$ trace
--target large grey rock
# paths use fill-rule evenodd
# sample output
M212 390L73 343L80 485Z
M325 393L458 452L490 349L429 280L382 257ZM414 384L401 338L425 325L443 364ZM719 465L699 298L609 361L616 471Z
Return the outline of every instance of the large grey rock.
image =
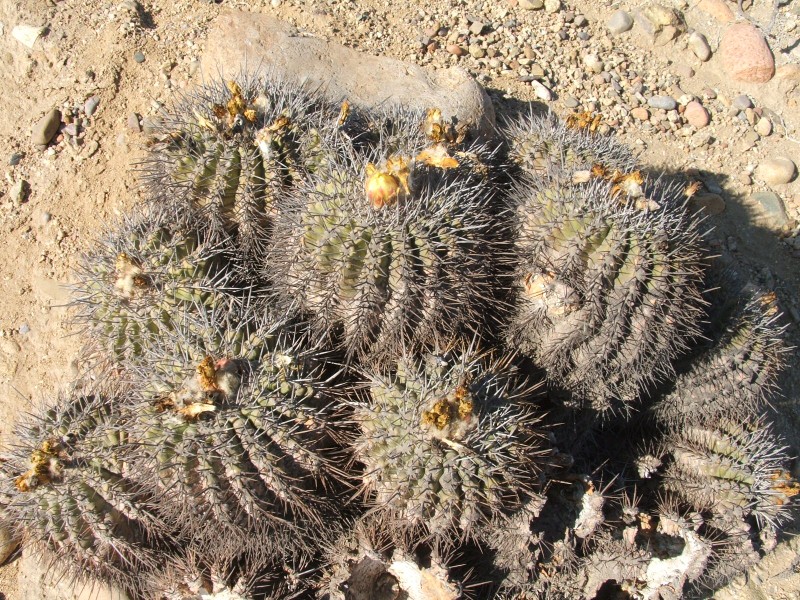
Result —
M220 14L209 33L200 67L205 79L222 76L235 77L246 66L258 67L289 80L298 80L323 90L334 100L347 100L354 105L371 107L395 103L426 109L437 106L447 118L454 116L462 123L471 125L479 135L491 135L495 117L491 101L483 88L464 70L456 67L433 71L391 58L370 56L338 44L311 37L304 37L291 25L268 16L230 11Z
M18 589L24 594L19 597L28 600L129 600L128 595L119 589L90 580L77 580L72 576L61 571L57 565L52 564L52 555L48 554L39 556L26 547L22 552L19 569L18 580Z

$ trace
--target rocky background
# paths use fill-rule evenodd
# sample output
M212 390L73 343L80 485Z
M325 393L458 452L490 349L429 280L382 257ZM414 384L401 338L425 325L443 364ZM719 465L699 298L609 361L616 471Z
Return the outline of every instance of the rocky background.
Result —
M340 93L378 104L398 95L479 118L488 132L495 119L522 111L591 112L602 115L602 130L614 131L654 169L680 172L704 185L692 202L706 214L711 248L761 286L777 292L791 345L800 345L800 130L800 3L783 0L663 0L656 2L529 0L431 0L411 5L385 0L220 0L0 0L0 160L5 174L0 185L0 441L7 443L17 416L53 396L53 392L85 371L76 352L81 342L68 320L70 270L104 225L140 201L135 164L144 154L149 129L162 108L182 92L221 72L236 75L245 56L247 65L310 78ZM14 552L15 544L0 531L0 600L120 597L114 590L72 589L70 582L49 577L33 557ZM787 541L755 569L719 594L720 598L797 598L800 593L797 538ZM800 454L800 370L795 349L782 385L784 396L774 401L779 427L794 454Z

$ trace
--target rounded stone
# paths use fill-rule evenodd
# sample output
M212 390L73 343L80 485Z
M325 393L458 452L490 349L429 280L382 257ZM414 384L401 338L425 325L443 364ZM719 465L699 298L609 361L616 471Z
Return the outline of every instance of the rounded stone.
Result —
M633 26L634 22L632 16L627 12L623 10L617 10L612 14L607 23L607 27L612 34L617 35L629 31Z
M790 158L782 157L770 157L759 164L755 172L756 177L761 180L770 185L778 185L788 183L794 179L797 171L795 163Z
M705 127L709 124L710 116L706 108L698 101L691 101L686 106L683 116L689 124L698 129Z
M469 46L469 52L472 57L478 59L485 57L485 50L479 45L474 44Z
M145 59L145 55L140 51L137 51L133 56L134 60L138 63L143 63Z
M677 109L677 103L675 99L669 96L659 95L649 97L648 101L648 105L654 108L665 110L667 111Z
M456 44L451 44L446 47L447 52L458 57L460 57L466 54L466 50L460 46Z
M688 45L696 57L700 60L704 62L708 61L712 55L712 50L705 36L701 33L697 32L693 32L688 39Z
M595 54L588 54L584 56L583 61L586 67L594 73L598 74L602 72L604 65L602 60Z
M637 107L630 111L631 116L640 121L647 121L649 118L649 112L646 108L642 107Z
M728 27L723 34L718 52L723 68L729 76L737 80L753 83L764 83L770 80L775 74L774 57L765 39L758 29L749 23L737 23Z
M52 139L58 130L62 116L60 111L56 109L52 109L33 126L32 131L32 140L35 145L47 145Z
M742 94L733 99L732 106L739 110L745 110L754 106L750 98L746 94Z
M760 136L765 137L769 136L772 132L772 123L769 118L765 117L761 117L756 124L755 129Z
M770 223L777 228L781 228L788 224L788 217L783 203L780 197L776 194L772 192L756 192L751 195L751 199L760 206Z
M544 0L519 0L518 4L520 8L527 10L541 10L545 5Z
M558 12L562 9L561 0L544 0L544 7L547 13L553 14Z
M723 198L719 194L709 193L703 193L692 197L689 202L690 206L697 211L701 211L708 216L720 214L726 210L726 204Z

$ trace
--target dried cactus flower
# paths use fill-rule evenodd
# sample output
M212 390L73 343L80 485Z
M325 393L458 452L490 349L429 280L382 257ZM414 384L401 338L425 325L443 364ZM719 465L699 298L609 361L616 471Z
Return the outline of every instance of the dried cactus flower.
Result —
M429 355L422 360L407 356L400 359L392 375L369 374L369 401L357 406L354 413L362 431L355 444L355 457L365 465L363 489L376 509L388 511L398 518L397 526L424 525L433 537L452 538L469 534L498 515L512 512L535 493L538 478L547 462L546 442L537 427L538 418L530 402L532 390L508 360L494 360L470 350L463 352L454 351L442 356Z
M682 201L672 189L657 182L643 186L647 199L657 199L658 210L643 209L634 198L613 190L612 183L600 180L581 186L563 185L551 180L526 179L512 192L517 206L518 231L517 244L518 257L516 311L508 327L511 344L545 367L549 379L587 399L597 411L626 410L651 383L673 375L670 359L682 351L699 332L699 320L703 309L700 249L696 222L687 216Z

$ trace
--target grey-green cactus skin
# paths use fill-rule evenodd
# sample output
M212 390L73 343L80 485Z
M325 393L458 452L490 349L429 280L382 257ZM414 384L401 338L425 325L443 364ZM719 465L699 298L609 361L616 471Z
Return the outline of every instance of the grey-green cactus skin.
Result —
M269 276L282 283L276 288L286 312L306 314L319 333L342 331L341 346L349 356L368 362L385 363L403 349L412 351L428 344L447 344L464 332L479 331L486 321L486 304L496 293L496 261L503 260L503 249L496 239L497 219L489 213L492 190L472 183L431 181L426 173L437 168L411 165L410 192L394 202L374 206L364 193L368 162L353 155L351 163L337 162L330 177L311 181L292 198L292 209L284 212L277 228L282 236L274 241L266 266ZM418 171L417 183L411 181Z
M167 551L170 545L169 527L156 510L153 497L128 477L125 457L126 435L117 407L120 397L111 390L98 389L93 391L73 391L59 398L54 406L30 417L17 428L17 445L5 453L0 464L0 493L3 499L3 513L23 534L26 541L35 547L51 551L56 560L78 581L91 576L134 590L138 577L157 567L160 552Z
M310 523L320 523L326 502L324 489L336 490L340 452L332 441L331 405L334 392L326 374L322 351L304 346L298 339L267 331L259 340L274 339L270 346L256 346L245 354L238 354L239 344L221 348L197 362L191 353L173 357L171 372L140 371L142 402L128 425L142 486L150 487L159 499L158 507L173 525L189 538L201 538L210 532L212 542L223 531L244 538L256 527L272 526L278 534L287 529L307 530ZM145 379L148 375L159 385L148 389ZM304 543L299 534L293 542Z
M326 144L336 136L339 107L325 100L317 93L266 74L251 76L244 75L228 81L213 80L182 98L160 119L160 126L154 134L148 157L141 166L148 196L155 204L169 207L177 213L190 212L198 215L201 223L215 234L235 237L240 253L257 258L262 255L275 213L279 211L284 193L325 162Z
M576 172L589 172L598 165L608 172L630 173L636 169L637 161L628 147L612 136L596 134L586 127L571 126L552 115L538 116L531 114L526 117L507 120L502 127L503 137L508 145L508 154L511 163L518 166L525 173L539 177L557 179L565 183L573 182Z
M228 312L242 294L235 281L231 264L235 259L225 244L206 242L190 221L172 219L163 211L145 211L132 218L124 220L117 230L107 236L96 249L84 256L73 291L74 303L79 310L76 319L92 342L88 346L95 358L127 367L138 365L163 336L173 336L183 326L183 335L190 340L205 335L211 337L209 330L192 331L184 325L186 321L208 321L211 315L221 315Z
M777 378L783 366L786 349L781 337L782 329L778 322L779 314L772 295L758 294L748 298L740 298L724 316L724 327L709 349L694 360L690 369L678 376L671 391L658 401L653 409L659 421L676 426L684 422L695 422L702 419L731 418L742 420L758 415L775 389Z
M686 213L678 190L657 182L632 182L630 190L599 178L584 185L562 185L550 180L525 179L513 193L518 212L516 306L508 328L509 342L546 369L549 379L584 398L598 411L627 410L651 384L674 374L670 361L689 344L699 331L698 322L703 310L700 249L696 224Z
M355 420L360 424L360 433L355 443L355 458L365 465L362 487L371 504L396 516L399 525L424 525L432 536L443 538L474 534L479 526L488 524L493 517L517 510L527 497L535 495L539 477L548 460L546 441L537 429L538 416L531 402L531 385L520 378L509 361L494 361L468 351L440 356L430 355L422 359L403 357L390 375L370 374L369 400L355 407Z

